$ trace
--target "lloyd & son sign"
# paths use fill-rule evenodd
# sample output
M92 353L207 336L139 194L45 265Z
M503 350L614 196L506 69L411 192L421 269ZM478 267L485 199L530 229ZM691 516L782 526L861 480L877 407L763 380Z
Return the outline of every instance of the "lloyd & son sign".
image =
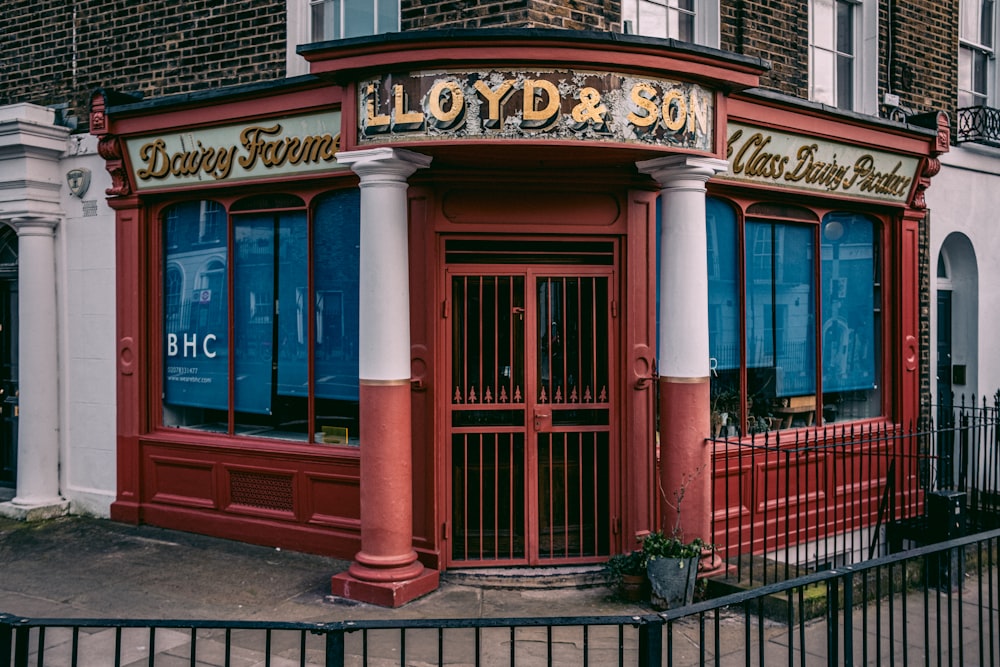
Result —
M690 149L710 152L714 151L714 93L697 84L614 73L559 70L526 72L493 70L487 71L443 71L388 74L358 83L358 145L437 140L500 140L553 139L634 144Z

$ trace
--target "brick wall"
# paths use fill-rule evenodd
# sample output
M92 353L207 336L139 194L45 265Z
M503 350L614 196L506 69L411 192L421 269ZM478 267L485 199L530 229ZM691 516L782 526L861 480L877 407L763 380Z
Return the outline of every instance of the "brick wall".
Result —
M958 26L959 0L914 0L904 3L894 2L890 4L884 0L880 6L880 60L879 77L880 99L890 83L892 93L900 95L902 105L917 113L933 111L945 111L954 122L955 115L957 80Z
M51 0L5 0L0 17L0 105L26 101L47 105L67 102L83 122L91 90L98 87L140 91L150 97L284 77L285 0L257 0L251 3L228 0L81 0L75 4ZM916 0L906 3L880 2L879 97L890 88L913 113L941 109L954 116L958 0ZM770 60L774 68L762 78L762 86L804 98L808 91L808 0L721 0L721 42L724 49ZM469 0L447 1L403 0L401 18L403 31L448 27L552 27L575 30L620 31L622 0Z
M98 87L141 92L148 97L203 90L212 86L242 84L285 76L285 0L256 0L247 3L234 0L81 0L72 4L59 0L4 0L0 16L0 105L22 102L50 105L68 102L83 129L86 125L91 91Z
M802 0L721 0L721 44L723 49L744 55L768 59L772 65L772 70L761 77L761 87L804 98L808 96L808 1Z
M403 0L401 8L401 27L403 31L443 28L551 28L621 32L621 0L474 0L431 2L416 0Z
M942 110L954 117L958 39L958 0L915 0L905 3L892 2L881 0L879 12L879 101L888 89L901 96L901 104L915 113ZM804 98L808 97L808 0L721 0L721 39L723 48L741 54L766 58L771 61L773 69L761 78L762 87Z

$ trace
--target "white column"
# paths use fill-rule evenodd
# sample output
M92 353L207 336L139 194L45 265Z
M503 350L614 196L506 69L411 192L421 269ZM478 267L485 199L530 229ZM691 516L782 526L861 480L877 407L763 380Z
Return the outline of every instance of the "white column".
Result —
M66 514L69 504L60 496L59 479L59 426L55 254L55 230L58 220L41 218L21 218L12 221L18 233L19 345L19 401L17 478L16 495L10 504L16 515L30 520Z
M705 197L707 180L727 166L727 162L717 159L677 155L639 163L638 169L653 176L661 186L660 267L660 335L658 340L660 457L661 527L669 534L679 531L683 540L700 539L712 543L712 449L705 444L710 428L710 364L709 359L707 246ZM717 558L703 558L699 565L701 570L713 570L722 565Z
M408 244L407 178L416 170L430 165L430 157L402 150L379 148L336 154L339 163L349 165L360 178L361 201L359 351L359 372L361 547L348 571L332 578L332 590L335 595L395 608L438 587L438 571L425 569L413 548L412 473L411 371Z
M718 159L676 155L638 163L639 170L653 176L661 186L660 263L660 333L658 343L658 371L661 376L681 378L707 378L709 374L707 242L706 231L706 182L715 174L726 169L728 162Z
M370 380L410 380L409 297L407 206L407 178L418 169L428 167L431 157L403 150L386 147L340 153L336 156L339 163L349 165L360 178L361 198L359 352L360 378Z

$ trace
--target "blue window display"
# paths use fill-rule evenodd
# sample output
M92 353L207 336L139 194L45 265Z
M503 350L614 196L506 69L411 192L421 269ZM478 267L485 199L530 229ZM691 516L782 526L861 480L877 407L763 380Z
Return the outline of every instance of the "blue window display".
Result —
M167 212L164 239L166 269L164 363L164 403L171 406L226 410L228 406L228 363L229 357L227 276L228 256L225 212L221 205L210 201L179 203Z
M820 221L806 222L808 212L792 213L800 222L753 217L740 222L735 208L716 198L707 198L706 211L709 294L709 327L712 427L713 435L740 435L763 430L879 416L882 412L881 375L881 324L880 245L874 222L858 213L829 213Z
M316 199L310 211L297 197L258 197L236 203L228 213L219 203L204 201L173 205L164 217L164 425L218 431L236 433L278 438L330 440L322 436L331 426L357 437L358 361L357 349L360 217L358 191L335 192ZM310 360L313 364L314 378L309 377Z

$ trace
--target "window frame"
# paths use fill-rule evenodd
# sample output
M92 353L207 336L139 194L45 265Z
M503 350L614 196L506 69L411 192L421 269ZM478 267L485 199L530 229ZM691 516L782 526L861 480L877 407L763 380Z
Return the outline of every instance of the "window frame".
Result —
M694 8L692 12L694 17L693 43L714 48L720 48L720 15L719 0L694 0ZM667 36L644 33L638 20L640 3L650 0L623 0L622 7L622 32L626 32L629 27L628 34L661 38L667 38ZM676 4L676 0L656 0L650 4L665 5Z
M292 188L227 194L205 191L157 202L151 211L151 219L156 225L149 247L153 274L148 287L150 324L149 348L150 432L179 438L182 433L185 441L222 438L267 447L279 447L285 450L299 447L311 452L327 451L331 447L357 452L359 444L357 428L352 428L349 443L316 440L314 433L319 427L317 402L329 400L316 394L316 333L312 324L315 319L314 302L316 292L314 232L318 207L332 195L350 192L361 194L355 181L316 186L304 192ZM234 232L242 217L261 213L278 215L303 212L307 229L307 252L309 259L307 288L311 297L307 311L307 360L308 388L305 396L307 429L300 439L241 432L235 375L237 366L235 341L236 314L233 309L236 278ZM176 206L192 202L212 202L222 209L226 254L224 274L227 304L226 322L227 349L226 410L216 410L226 415L226 429L197 428L184 424L168 425L165 415L167 403L166 391L168 318L166 309L170 295L166 294L168 273L180 271L183 289L195 289L200 276L184 276L184 268L167 255L178 245L165 243L170 211ZM303 202L299 206L278 205L262 209L246 209L238 207L241 202L273 195L292 195ZM278 362L277 350L272 353L272 363Z
M997 12L994 0L976 0L974 22L978 28L975 35L966 34L967 18L971 0L962 0L960 4L959 25L959 43L956 102L958 108L964 108L984 106L991 107L997 104L997 91L996 41L998 22ZM985 91L975 91L976 82L975 59L982 56L985 60L985 69L983 75ZM970 55L973 64L968 72L964 71L963 56L967 51ZM990 15L984 24L983 9L988 5ZM963 96L971 97L971 104L963 103Z
M816 409L812 428L823 428L824 391L828 396L839 393L824 388L824 326L825 310L823 280L823 231L831 215L850 215L865 219L872 224L873 265L880 279L873 287L874 324L873 343L876 347L874 363L878 404L877 414L826 421L825 426L864 422L890 422L894 395L892 369L897 360L892 356L888 338L896 317L888 302L889 292L886 288L890 267L890 218L883 213L849 206L822 208L779 203L769 200L735 198L710 192L709 198L732 210L735 237L734 241L736 254L735 289L738 330L735 335L738 354L735 367L712 360L712 399L714 412L716 396L715 379L718 373L727 369L736 373L738 388L738 424L746 425L751 417L751 410L747 405L747 398L751 393L748 329L746 310L747 280L747 226L752 223L804 226L809 227L815 243L811 272L816 301L812 311L815 361L813 372L815 376L814 405ZM739 437L750 437L752 430L739 427ZM717 436L717 425L712 423L712 437ZM792 214L780 215L781 208L787 208Z
M309 74L309 63L296 52L297 46L312 43L312 11L313 5L323 0L286 0L286 76L291 77ZM379 26L379 5L391 0L366 0L372 6L373 20L372 32L363 34L373 35L401 31L401 10L399 0L393 0L395 4L395 21L392 26ZM344 6L341 0L341 16L344 16ZM344 22L340 21L342 32ZM340 39L343 35L331 39Z
M878 103L878 4L873 0L809 0L808 19L808 98L813 101L831 105L844 110L870 115L879 114ZM853 34L851 39L853 67L851 68L853 79L850 104L846 105L838 97L835 65L832 82L826 82L831 91L830 95L817 95L816 89L819 84L817 77L816 49L834 54L834 60L843 53L837 49L837 25L836 16L837 6L842 4L852 7L852 20ZM833 32L832 36L824 30L823 34L828 36L831 48L818 46L817 6L820 1L832 3L834 19L829 27Z

